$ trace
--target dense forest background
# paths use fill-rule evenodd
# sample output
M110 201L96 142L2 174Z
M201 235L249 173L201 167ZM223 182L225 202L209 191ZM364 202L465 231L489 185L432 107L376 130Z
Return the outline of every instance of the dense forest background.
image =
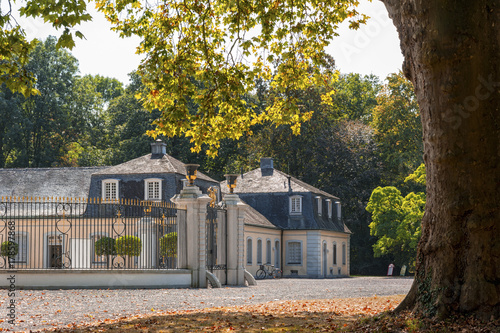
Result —
M260 157L272 157L276 168L341 198L345 223L353 233L351 240L351 274L385 274L388 265L394 258L389 254L374 258L373 246L377 239L370 235L371 214L365 210L374 189L380 186L395 186L404 194L421 190L416 183L404 181L423 161L422 133L420 117L412 85L401 73L393 73L383 80L373 75L367 76L350 73L339 75L338 80L330 84L331 100L321 99L322 91L315 89L294 92L301 102L302 111L314 111L312 119L302 125L300 136L294 136L289 127L260 124L238 141L225 140L222 144L216 158L191 152L189 138L161 138L167 145L167 153L186 163L199 163L201 170L215 179L222 180L224 173L244 172L258 167ZM57 167L115 165L149 153L152 139L145 133L153 128L152 122L159 117L160 112L146 112L135 96L143 90L139 75L130 73L130 84L125 86L116 79L92 75L79 76L78 61L70 53L56 47L56 39L49 37L32 52L29 67L37 79L36 87L42 94L26 98L2 86L0 92L0 168ZM277 95L267 82L257 82L257 88L252 96L247 96L249 106L263 111ZM328 59L331 69L335 69L334 59Z

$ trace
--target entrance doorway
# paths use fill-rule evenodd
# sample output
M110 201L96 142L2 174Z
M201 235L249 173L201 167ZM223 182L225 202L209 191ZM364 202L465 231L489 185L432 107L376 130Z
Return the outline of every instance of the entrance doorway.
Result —
M62 258L63 254L62 243L62 235L52 235L48 236L48 267L51 268L61 268L63 267Z

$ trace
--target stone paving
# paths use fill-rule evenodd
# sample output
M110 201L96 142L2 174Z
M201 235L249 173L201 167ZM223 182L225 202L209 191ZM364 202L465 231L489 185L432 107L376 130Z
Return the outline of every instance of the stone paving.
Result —
M21 332L26 331L63 327L71 323L82 324L134 315L168 311L189 310L212 307L256 304L280 300L301 300L362 297L403 294L408 292L413 281L413 278L367 277L354 277L339 279L287 279L259 280L257 286L247 287L224 287L219 289L144 289L92 290L88 289L70 290L18 290L15 295L16 315L15 327L8 323L8 306L10 299L7 290L0 291L0 328Z

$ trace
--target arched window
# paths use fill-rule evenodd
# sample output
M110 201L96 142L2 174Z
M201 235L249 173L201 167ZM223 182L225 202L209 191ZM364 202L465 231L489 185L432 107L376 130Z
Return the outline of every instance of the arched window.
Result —
M262 239L258 239L257 242L257 263L258 265L262 264Z
M345 265L346 265L346 245L344 242L342 245L342 264Z
M275 266L276 268L280 268L281 253L281 249L280 242L279 240L275 240Z
M333 259L333 265L337 265L337 246L336 242L333 242L333 249L332 253Z
M268 239L266 241L266 264L267 264L271 265L272 255L272 250L271 241L272 240Z
M252 265L252 238L247 238L247 265Z

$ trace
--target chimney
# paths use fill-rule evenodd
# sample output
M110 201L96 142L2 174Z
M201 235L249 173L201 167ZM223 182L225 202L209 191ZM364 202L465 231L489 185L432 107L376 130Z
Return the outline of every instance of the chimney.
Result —
M261 158L260 161L260 165L262 176L272 176L273 174L273 159L271 158Z
M152 157L160 158L164 156L166 153L166 144L162 142L162 140L161 139L157 139L155 142L151 143L151 147Z

